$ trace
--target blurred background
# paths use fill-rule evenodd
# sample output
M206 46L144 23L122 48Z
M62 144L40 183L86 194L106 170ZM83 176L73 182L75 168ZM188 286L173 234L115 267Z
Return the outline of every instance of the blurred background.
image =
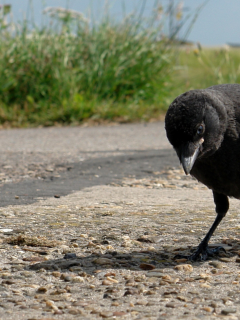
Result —
M64 125L77 125L83 123L92 123L150 121L162 119L168 106L176 96L190 89L202 88L221 83L235 83L240 81L240 2L236 0L229 1L225 0L199 0L195 1L161 0L67 0L20 0L0 1L0 125L4 127L18 127Z

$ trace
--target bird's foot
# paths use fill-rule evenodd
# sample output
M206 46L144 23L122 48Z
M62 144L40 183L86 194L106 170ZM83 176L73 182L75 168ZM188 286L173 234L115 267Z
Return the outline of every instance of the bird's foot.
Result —
M177 255L173 258L176 259L186 259L190 261L206 261L207 259L219 254L221 252L226 252L224 248L220 246L215 248L211 249L206 246L202 246L200 244L196 251L192 254L188 256L184 255Z

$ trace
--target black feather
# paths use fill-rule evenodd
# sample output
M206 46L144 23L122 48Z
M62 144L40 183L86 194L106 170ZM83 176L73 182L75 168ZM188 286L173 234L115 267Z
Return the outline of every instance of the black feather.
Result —
M188 258L194 260L201 258L204 259L213 254L207 247L210 237L228 210L228 197L234 197L240 200L240 85L236 84L225 84L214 86L201 90L193 90L185 93L177 97L170 105L165 118L165 125L167 136L177 153L186 173L189 173L213 191L213 195L216 206L217 217L212 227L194 254Z

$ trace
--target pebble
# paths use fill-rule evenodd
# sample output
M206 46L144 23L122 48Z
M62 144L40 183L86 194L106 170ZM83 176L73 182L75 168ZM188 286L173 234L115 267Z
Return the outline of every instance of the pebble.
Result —
M223 257L219 257L219 260L223 262L230 262L234 260L231 258Z
M113 265L113 261L111 259L105 258L98 258L94 260L93 261L94 264L103 265Z
M72 303L74 304L71 305L75 306L78 306L85 307L89 305L89 303L85 301L79 300Z
M62 313L58 308L54 302L55 301L49 300L46 301L46 306L52 308L55 312L60 313Z
M68 313L73 315L77 315L81 314L82 316L82 313L83 315L82 310L74 308L71 308L68 312Z
M179 306L179 305L173 302L170 302L166 304L166 307L171 308L175 308Z
M201 309L207 312L212 312L214 310L210 307L204 307Z
M143 306L147 305L148 302L144 300L139 300L134 303L137 305L143 305Z
M67 253L64 255L64 259L70 259L77 258L76 254L74 253Z
M223 264L221 262L217 261L213 261L209 262L209 264L210 265L217 269L222 269L223 268Z
M156 291L151 290L147 290L145 293L145 295L152 295L156 294Z
M106 312L101 312L100 315L102 318L108 318L113 316L113 313L109 311L104 311Z
M119 281L115 279L108 276L107 278L106 276L106 280L107 280L113 283L119 283Z
M68 247L70 246L65 245L61 245L58 247L62 249L62 253L65 254L66 254L70 253L71 255L72 248Z
M102 281L102 285L110 285L113 283L110 281L105 279L105 280Z
M48 289L45 287L39 287L37 291L37 293L46 293Z
M73 276L67 273L65 274L61 274L60 280L61 279L67 282L72 280Z
M138 294L139 292L137 289L133 288L130 289L130 288L126 290L124 294L124 296Z
M143 270L152 270L156 268L154 265L145 263L142 263L138 266Z
M177 299L181 301L184 301L185 302L189 300L184 296L177 296Z
M61 272L57 271L53 271L51 274L55 277L57 278L61 277Z
M116 317L121 317L125 315L127 315L127 313L123 311L115 311L114 313L113 311L113 316Z
M85 281L86 280L82 277L80 276L76 276L71 278L71 282L76 283L81 283Z
M176 270L185 272L189 273L193 272L193 268L192 265L188 264L181 264L177 265L173 268Z
M0 232L6 233L14 231L12 230L14 229L9 229L5 228L7 229L0 229Z
M155 271L154 272L150 272L146 273L146 276L149 277L157 277L161 278L165 275L164 274L163 272Z
M226 308L221 311L221 314L226 315L230 314L231 313L236 313L236 308L228 307L230 308Z

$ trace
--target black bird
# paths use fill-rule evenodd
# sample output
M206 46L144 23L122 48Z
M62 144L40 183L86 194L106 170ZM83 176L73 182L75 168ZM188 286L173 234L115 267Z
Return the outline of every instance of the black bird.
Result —
M240 84L224 84L210 87L206 89L189 91L177 97L170 105L166 115L165 122L166 133L169 140L176 152L186 174L190 174L205 185L212 190L217 214L215 221L195 252L187 258L190 260L204 260L218 252L221 248L219 247L212 250L208 249L208 243L212 235L223 218L226 214L229 208L228 196L240 199Z

